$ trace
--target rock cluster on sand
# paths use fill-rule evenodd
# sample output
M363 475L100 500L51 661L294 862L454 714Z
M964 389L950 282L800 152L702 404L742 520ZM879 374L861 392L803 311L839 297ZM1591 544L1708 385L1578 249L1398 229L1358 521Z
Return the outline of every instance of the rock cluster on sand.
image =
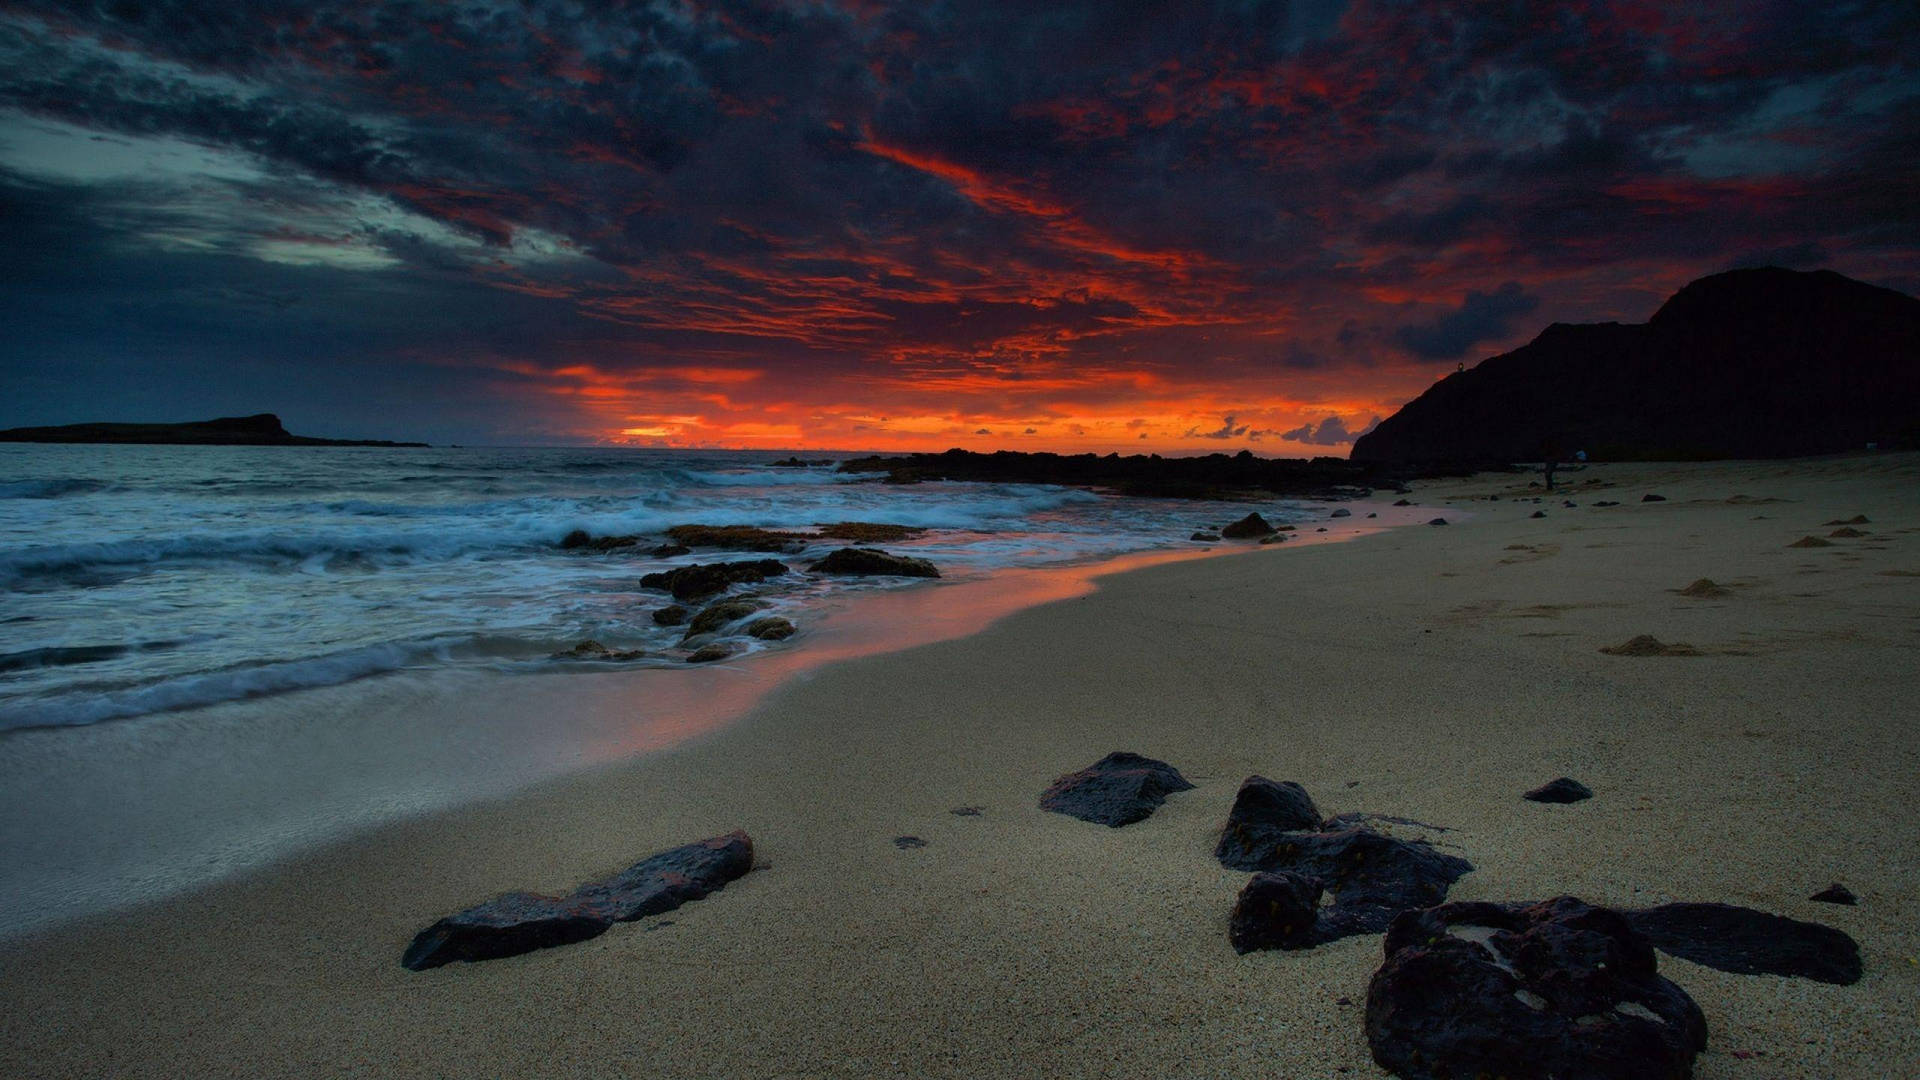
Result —
M402 956L402 965L416 972L454 962L492 959L585 940L601 934L616 922L627 922L668 911L709 894L747 873L752 865L752 842L745 832L737 831L656 854L609 878L584 885L567 896L557 897L518 892L505 894L442 919L417 934Z
M1815 923L1799 921L1746 908L1717 903L1677 903L1623 913L1659 950L1698 964L1733 973L1793 976L1847 986L1861 979L1862 967L1857 943L1841 930Z
M1565 897L1529 906L1454 902L1396 919L1385 941L1386 960L1368 985L1365 1030L1375 1062L1409 1080L1446 1080L1463 1077L1577 1077L1586 1080L1683 1080L1708 1039L1701 1008L1680 988L1658 974L1653 947L1621 914Z
M1039 798L1040 808L1116 828L1143 820L1152 814L1170 794L1194 788L1171 764L1118 750L1085 769L1058 777Z
M1315 931L1323 888L1318 879L1290 872L1262 872L1254 875L1238 896L1230 917L1229 941L1238 953L1269 949L1308 949L1319 942Z
M928 560L892 554L878 549L866 548L840 548L809 565L815 573L867 576L896 576L938 578L940 574L937 568Z
M1582 783L1563 776L1524 793L1522 797L1527 800L1536 802L1564 804L1582 801L1592 798L1593 792Z
M1358 934L1382 932L1400 912L1441 903L1452 883L1474 868L1466 860L1436 851L1426 841L1398 839L1357 823L1365 818L1356 815L1322 821L1307 791L1293 782L1277 782L1255 775L1243 782L1216 849L1216 858L1230 869L1267 872L1286 872L1316 881L1333 895L1333 903L1321 908L1309 934L1316 943Z
M684 601L703 598L723 591L734 584L759 582L787 573L790 568L776 560L759 560L692 565L644 575L639 582L642 587L662 589L671 593L675 599Z

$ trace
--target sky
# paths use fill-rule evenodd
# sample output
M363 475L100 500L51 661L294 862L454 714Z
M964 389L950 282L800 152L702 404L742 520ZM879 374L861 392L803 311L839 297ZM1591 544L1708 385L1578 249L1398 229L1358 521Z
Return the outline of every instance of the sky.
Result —
M1528 341L1553 321L1641 321L1687 280L1740 265L1822 268L1920 293L1920 6L1910 0L1533 2L1000 0L600 0L361 0L0 2L0 427L104 420L163 421L274 411L297 433L470 443L940 450L948 448L1331 455L1441 376Z

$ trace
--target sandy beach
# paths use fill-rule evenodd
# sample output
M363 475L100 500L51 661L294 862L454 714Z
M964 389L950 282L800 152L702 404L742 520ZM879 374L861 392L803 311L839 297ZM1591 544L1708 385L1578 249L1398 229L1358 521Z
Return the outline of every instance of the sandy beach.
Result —
M1210 853L1237 786L1251 772L1302 783L1327 813L1368 810L1449 826L1434 840L1475 865L1450 898L1529 901L1565 894L1625 908L1679 900L1724 901L1836 926L1859 941L1867 974L1854 986L1722 973L1663 956L1660 968L1699 1001L1711 1030L1700 1078L1920 1076L1920 817L1911 804L1920 761L1920 454L1784 462L1598 466L1560 476L1571 510L1515 473L1418 484L1410 497L1456 523L1151 567L1101 579L1096 592L1021 611L964 638L835 663L791 679L736 722L684 745L474 807L395 825L197 893L73 923L0 946L0 1073L10 1077L531 1076L1384 1077L1368 1055L1360 1010L1382 939L1364 935L1303 952L1233 953L1226 916L1247 875L1224 869ZM415 974L397 963L410 937L435 919L510 888L560 892L655 851L738 828L753 835L757 869L710 898L569 947ZM1119 748L1168 760L1196 784L1139 825L1110 830L1036 808L1049 781ZM1520 792L1563 774L1586 782L1596 797L1568 807L1522 802ZM1693 646L1698 656L1616 656L1599 651L1642 634ZM1789 547L1863 513L1862 536ZM1807 901L1832 880L1859 894L1856 908ZM1718 597L1679 594L1700 577L1725 587Z

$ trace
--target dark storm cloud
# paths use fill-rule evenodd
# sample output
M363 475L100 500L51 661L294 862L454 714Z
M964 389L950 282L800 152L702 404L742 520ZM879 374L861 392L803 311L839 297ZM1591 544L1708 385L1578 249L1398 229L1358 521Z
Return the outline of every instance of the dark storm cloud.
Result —
M929 386L989 379L1089 401L1161 393L1166 370L1244 371L1323 387L1345 372L1368 389L1319 401L1400 400L1423 379L1403 358L1452 359L1551 319L1640 318L1645 296L1709 271L1762 258L1904 281L1920 277L1920 14L1910 2L1730 3L1347 0L923 4L875 0L562 3L558 0L291 0L281 3L0 1L0 161L9 300L20 333L54 355L67 322L22 298L59 289L59 311L94 310L94 331L177 353L217 353L234 312L278 312L286 351L319 358L351 341L358 357L482 356L528 386L591 355L597 375L696 363L754 365L817 385L900 371ZM167 139L209 154L209 177L97 175L6 155L7 134L40 123L128 140L114 155ZM1245 440L1307 419L1305 405L1276 423L1237 387L1187 411L1166 436ZM955 420L960 432L1027 429L1028 411ZM1283 433L1323 446L1325 422Z
M1457 310L1445 313L1427 323L1405 326L1396 331L1395 338L1408 351L1426 359L1454 359L1462 356L1474 345L1482 341L1507 336L1518 317L1534 310L1540 303L1539 297L1526 293L1519 283L1510 281L1489 294L1470 290Z

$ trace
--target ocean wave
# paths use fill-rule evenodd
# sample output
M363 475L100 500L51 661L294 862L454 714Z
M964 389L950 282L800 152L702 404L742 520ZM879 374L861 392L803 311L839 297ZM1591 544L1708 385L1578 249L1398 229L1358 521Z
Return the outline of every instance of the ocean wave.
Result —
M306 659L263 663L170 678L144 685L102 692L69 692L29 703L11 702L0 706L0 731L39 727L69 727L343 683L447 657L457 639L443 639L434 641L378 644Z
M67 477L7 482L0 482L0 500L11 499L52 499L64 496L114 490L113 485L95 479Z

